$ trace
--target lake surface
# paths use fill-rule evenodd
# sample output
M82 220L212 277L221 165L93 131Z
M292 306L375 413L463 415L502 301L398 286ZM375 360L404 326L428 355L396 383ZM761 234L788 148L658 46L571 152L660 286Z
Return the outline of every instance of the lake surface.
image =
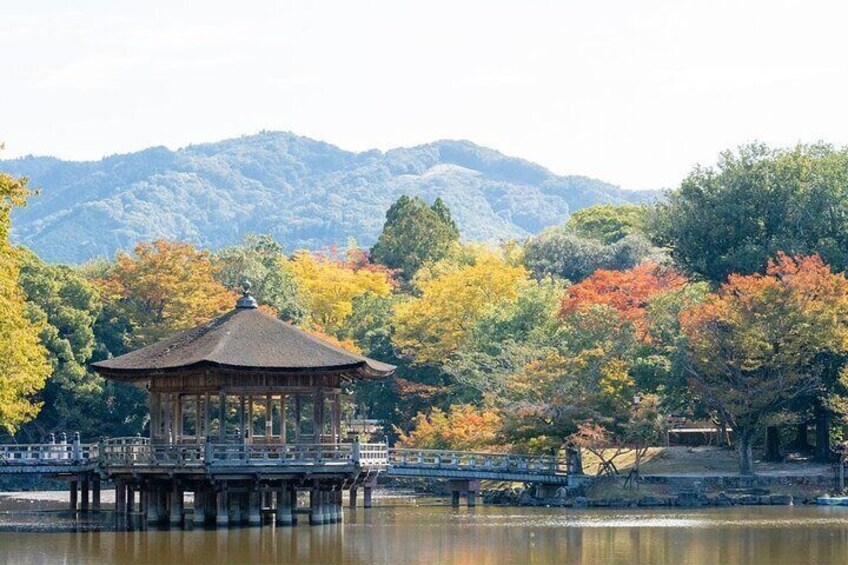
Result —
M592 509L588 510L488 507L452 509L448 506L402 504L345 511L346 524L311 527L304 525L293 528L235 528L227 530L172 530L108 531L111 513L103 513L100 520L77 520L63 511L33 511L25 504L4 502L0 506L0 563L200 563L271 563L426 564L453 563L481 565L491 563L544 564L548 563L603 564L743 564L848 563L848 508L790 507L744 507L683 510L665 509Z

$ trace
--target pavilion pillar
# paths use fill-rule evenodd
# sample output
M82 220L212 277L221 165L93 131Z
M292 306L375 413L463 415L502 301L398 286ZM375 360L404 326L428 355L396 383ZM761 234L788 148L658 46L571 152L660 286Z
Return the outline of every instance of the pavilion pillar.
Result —
M246 399L244 393L240 393L239 398L239 425L241 432L242 438L247 438L246 427L246 405Z
M287 443L287 433L286 410L286 403L288 395L286 394L281 394L280 399L280 443L285 444Z
M126 487L126 505L128 514L135 512L135 490L132 484L128 483Z
M321 502L321 495L320 484L316 479L310 491L310 525L319 525L323 524L323 514Z
M211 422L210 417L211 393L206 392L204 396L203 409L203 442L209 436L211 431L210 426Z
M255 430L253 425L254 421L254 399L252 394L247 397L247 403L248 409L246 421L246 425L244 429L244 433L245 443L253 443L253 438Z
M322 444L324 402L323 393L321 387L315 387L313 407L313 421L315 436L314 444Z
M276 493L277 502L275 516L275 521L278 526L289 526L293 525L293 514L292 489L288 482L283 481L281 488Z
M273 406L272 397L270 393L266 394L265 411L265 440L266 444L270 444L273 433Z
M195 412L195 443L202 446L202 437L205 433L205 429L201 426L204 424L205 420L201 412L201 395L197 394L195 396L194 408Z
M146 515L148 524L159 524L161 520L160 490L158 485L149 483L147 491L147 502Z
M226 429L227 411L226 394L223 390L219 394L219 442L223 444L226 440Z
M248 496L249 501L248 524L252 526L261 526L261 493L258 489L256 483L250 484Z
M183 513L183 507L184 499L182 486L177 482L175 480L170 496L170 524L173 526L178 526L182 523Z
M300 393L294 393L295 403L295 416L294 420L295 424L295 443L300 445L301 441L301 422L302 400Z
M179 444L182 437L182 425L183 421L182 414L182 402L180 393L172 393L172 427L173 433L172 440L174 444Z
M341 414L341 396L337 391L333 396L332 430L334 438L334 443L341 443L341 428L340 424Z
M193 514L193 523L197 526L202 526L206 520L206 506L207 502L206 491L200 488L196 488L194 491Z
M217 493L217 498L216 502L217 508L216 525L220 527L227 527L229 523L228 494L226 483L221 485L220 489Z

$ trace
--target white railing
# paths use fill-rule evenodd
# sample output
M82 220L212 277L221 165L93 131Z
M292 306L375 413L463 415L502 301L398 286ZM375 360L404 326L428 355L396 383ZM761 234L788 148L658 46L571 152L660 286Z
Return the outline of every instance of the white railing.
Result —
M46 444L14 444L0 445L0 465L17 464L41 464L45 465L54 464L82 464L98 459L98 444L66 443L48 443Z
M566 462L552 456L542 456L501 453L469 452L458 451L393 448L389 450L389 465L393 467L401 467L427 469L468 470L509 473L543 474L547 475L558 474L566 474Z

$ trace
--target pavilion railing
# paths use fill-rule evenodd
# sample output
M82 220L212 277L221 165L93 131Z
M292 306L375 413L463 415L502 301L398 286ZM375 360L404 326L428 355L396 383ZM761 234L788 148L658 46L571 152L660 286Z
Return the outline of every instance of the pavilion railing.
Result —
M508 473L541 474L549 475L554 474L566 474L566 461L552 456L542 456L505 453L489 453L457 451L391 448L388 454L390 467L412 467L421 469L472 470Z
M103 447L103 464L117 466L154 465L196 466L207 465L256 465L260 466L333 465L355 464L370 467L385 467L388 459L388 450L386 444L277 444L207 443L200 445L161 444L151 443L147 438L117 438L104 441Z

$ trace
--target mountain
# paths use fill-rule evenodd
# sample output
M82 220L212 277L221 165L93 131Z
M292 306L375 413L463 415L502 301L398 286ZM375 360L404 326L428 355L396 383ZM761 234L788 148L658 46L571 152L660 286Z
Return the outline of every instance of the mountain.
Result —
M528 236L552 225L562 224L572 211L598 203L646 202L657 198L654 191L626 191L604 182L581 176L556 176L541 166L465 141L440 141L415 147L353 153L326 143L283 132L264 132L254 135L174 150L158 147L88 162L71 162L49 157L26 157L0 162L0 171L27 176L40 193L13 214L13 241L26 245L48 261L76 263L96 257L112 257L118 249L131 249L137 241L159 238L183 240L214 249L238 242L247 233L269 233L291 250L345 244L350 237L363 246L371 246L381 231L386 209L402 194L417 195L431 203L438 195L449 205L466 240L491 241Z

